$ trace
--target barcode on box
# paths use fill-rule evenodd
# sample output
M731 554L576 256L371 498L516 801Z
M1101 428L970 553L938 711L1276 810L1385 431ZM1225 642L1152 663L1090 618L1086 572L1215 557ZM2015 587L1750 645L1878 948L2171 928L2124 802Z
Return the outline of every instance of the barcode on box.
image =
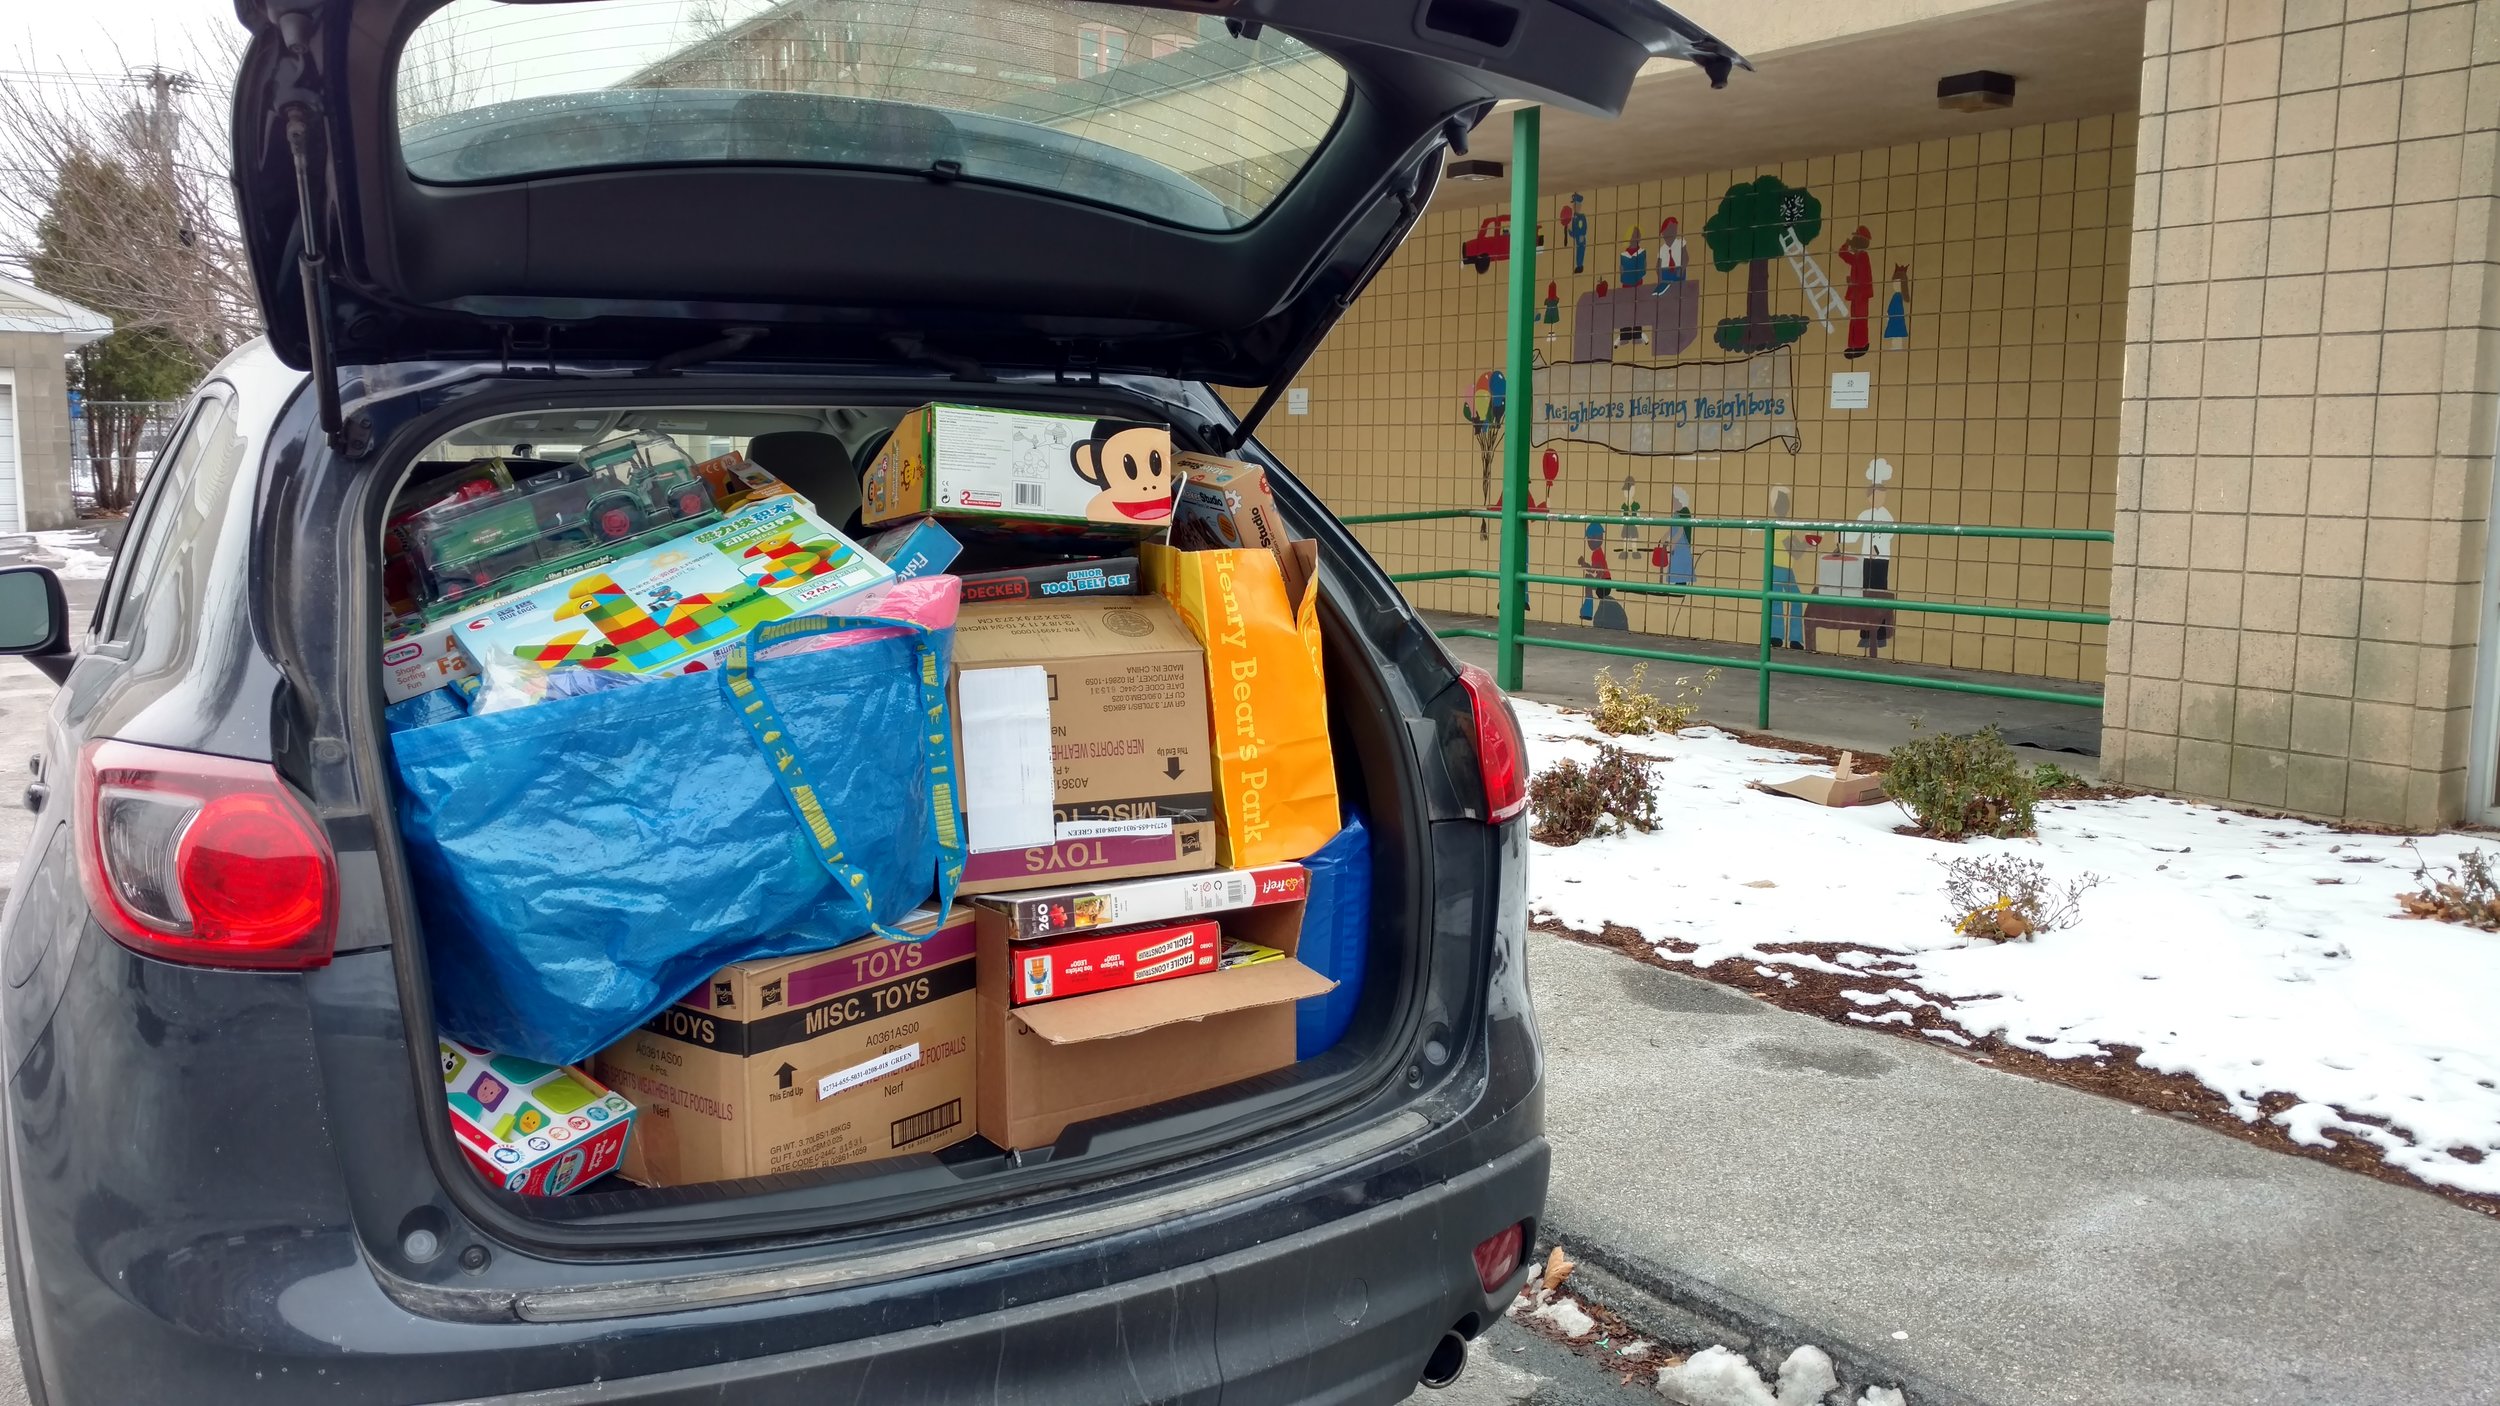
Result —
M961 1124L963 1115L962 1100L958 1098L924 1111L893 1121L891 1125L891 1147L898 1149Z
M1012 485L1014 505L1021 507L1038 507L1044 504L1044 485L1040 483L1017 482Z

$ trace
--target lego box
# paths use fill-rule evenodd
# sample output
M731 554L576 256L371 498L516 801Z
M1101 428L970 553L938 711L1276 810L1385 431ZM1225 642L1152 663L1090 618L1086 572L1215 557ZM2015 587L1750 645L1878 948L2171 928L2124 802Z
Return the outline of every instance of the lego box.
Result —
M973 912L958 906L940 923L934 908L917 911L900 925L926 940L863 939L830 950L731 965L596 1058L601 1077L633 1096L643 1115L624 1175L646 1185L677 1186L832 1166L943 1149L971 1135L975 1095Z
M1086 524L1139 537L1164 528L1171 515L1175 476L1170 432L1166 426L935 404L913 410L899 423L863 477L862 522L876 526L919 515L988 520L994 523Z
M635 1106L582 1071L492 1053L447 1039L439 1041L443 1078L454 1134L472 1165L489 1180L516 1194L562 1196L615 1169L629 1150Z
M1216 970L1223 938L1215 921L1202 921L1069 935L1016 946L1017 977L1012 1002L1019 1005L1144 984Z
M522 702L536 700L528 676L570 665L646 676L685 673L713 667L755 624L792 615L836 613L844 600L892 578L893 571L788 495L753 501L725 519L664 541L590 571L454 618L450 636L485 680L490 696L516 689Z

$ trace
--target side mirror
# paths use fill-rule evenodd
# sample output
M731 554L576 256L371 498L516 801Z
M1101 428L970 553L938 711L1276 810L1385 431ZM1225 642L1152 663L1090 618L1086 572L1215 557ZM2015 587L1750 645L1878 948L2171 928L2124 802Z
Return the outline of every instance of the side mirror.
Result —
M57 683L65 676L70 663L68 607L64 589L52 569L40 566L0 567L0 655L21 655Z

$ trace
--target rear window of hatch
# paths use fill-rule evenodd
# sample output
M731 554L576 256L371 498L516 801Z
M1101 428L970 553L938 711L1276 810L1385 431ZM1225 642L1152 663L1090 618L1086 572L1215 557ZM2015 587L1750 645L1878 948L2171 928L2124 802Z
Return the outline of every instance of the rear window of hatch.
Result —
M412 178L434 184L477 184L604 169L755 163L914 172L950 165L959 177L1058 193L1193 228L1235 229L1254 221L1309 164L1346 105L1347 78L1339 64L1272 28L1243 39L1217 19L1149 8L1055 0L597 0L563 4L455 0L419 25L400 55L395 94L403 162Z

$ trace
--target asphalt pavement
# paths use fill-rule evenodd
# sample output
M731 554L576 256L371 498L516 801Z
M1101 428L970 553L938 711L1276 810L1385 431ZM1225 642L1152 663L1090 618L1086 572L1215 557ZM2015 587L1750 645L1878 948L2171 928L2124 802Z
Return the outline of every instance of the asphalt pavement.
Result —
M2015 1076L1897 1037L1839 1027L1605 950L1537 934L1528 963L1547 1055L1547 1121L1555 1158L1546 1230L1573 1250L1646 1287L1763 1310L1840 1356L1874 1361L1985 1406L2211 1406L2500 1401L2500 1225L2427 1194L2253 1146L2134 1106Z

